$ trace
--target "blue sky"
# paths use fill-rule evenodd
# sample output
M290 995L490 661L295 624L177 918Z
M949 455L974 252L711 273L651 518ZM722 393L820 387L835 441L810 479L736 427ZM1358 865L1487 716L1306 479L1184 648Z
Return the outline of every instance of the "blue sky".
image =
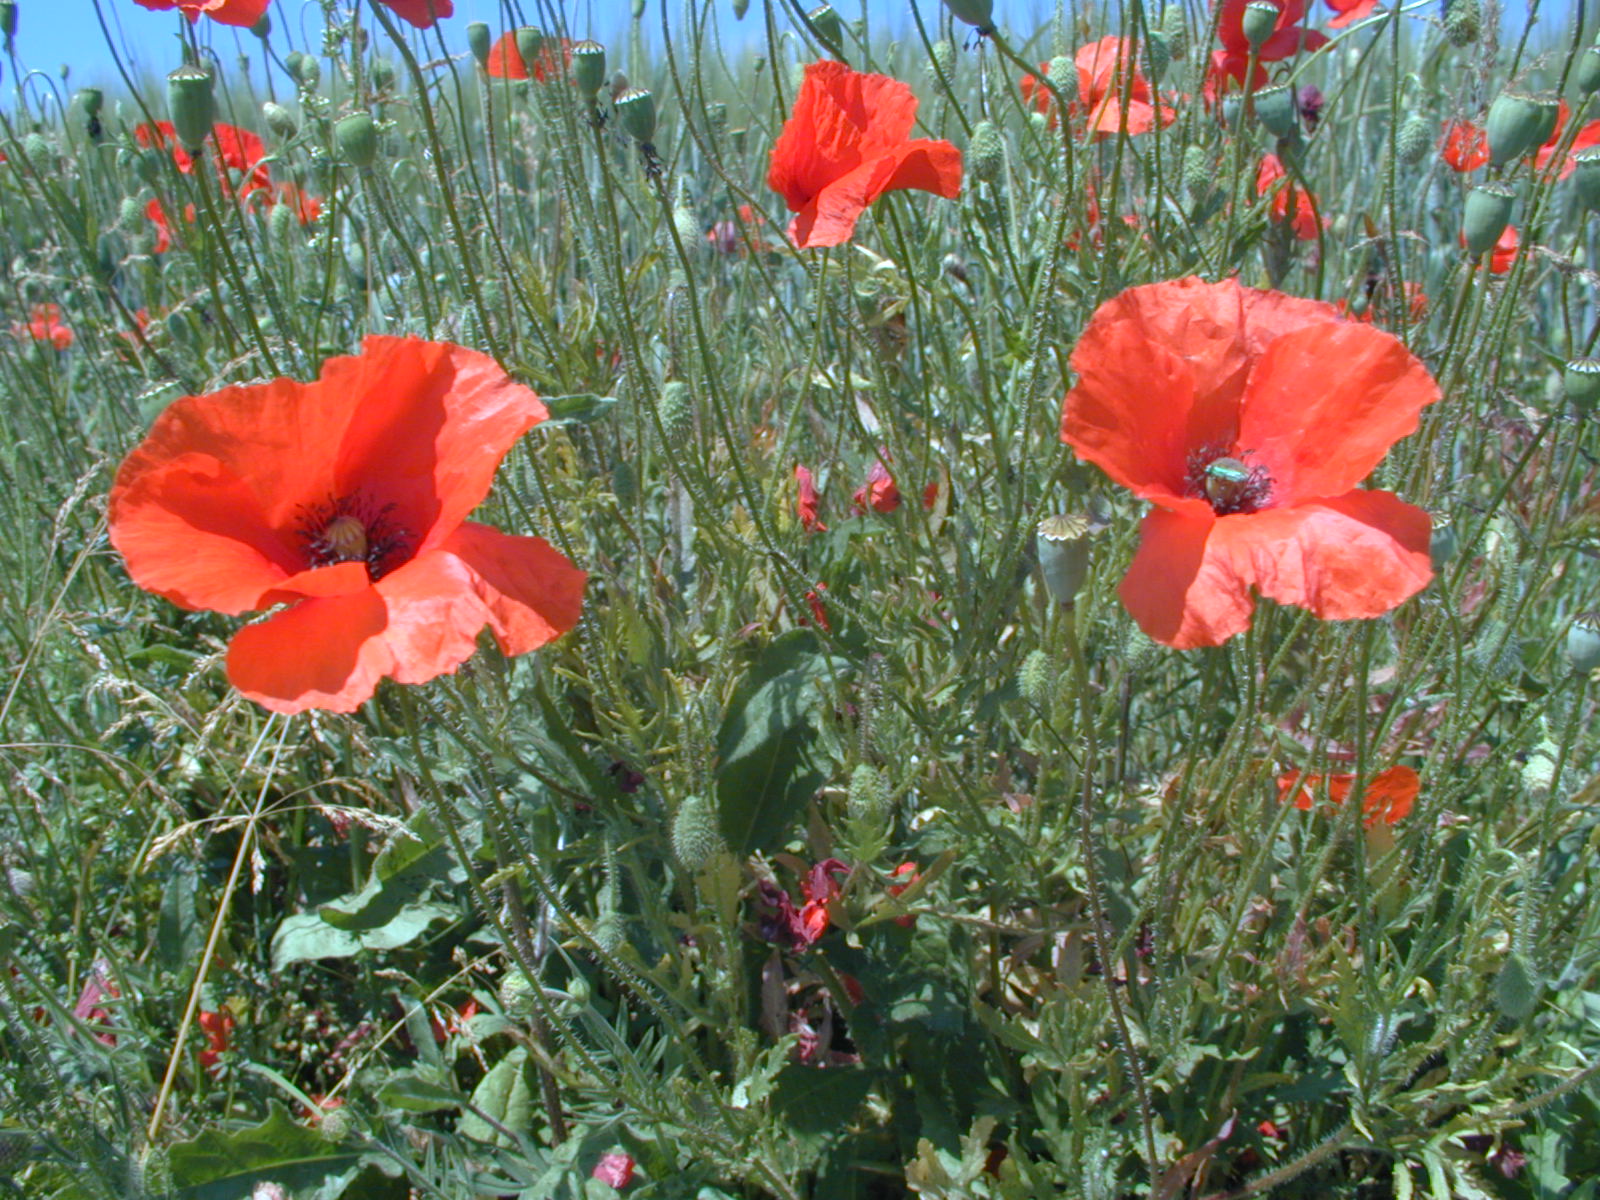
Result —
M55 76L64 65L70 67L69 87L116 84L117 76L96 15L96 0L21 0L17 51L23 66ZM174 34L180 19L175 13L147 11L130 0L97 0L116 42L145 70L160 75L178 63L178 50ZM575 28L614 42L627 21L628 0L577 0L566 7ZM996 0L996 15L1003 26L1024 37L1045 22L1054 10L1053 0ZM464 46L464 27L469 20L482 19L498 30L502 25L500 0L455 0L455 15L444 23L445 37L453 46ZM241 48L259 65L258 45L248 34L203 20L200 29L205 30L223 63L233 65ZM303 21L306 35L320 27L320 6L303 0L273 0L272 17L277 26ZM742 29L753 35L760 29L760 0L754 0L742 23L731 16L732 0L718 0L723 37L731 43ZM1547 24L1564 29L1583 0L1540 0L1540 34ZM907 0L869 0L872 17L896 27L906 24ZM1506 16L1520 27L1529 0L1507 0ZM647 28L657 27L657 4L670 2L674 15L682 10L676 0L648 0ZM919 0L925 19L931 19L939 7L938 0ZM850 16L859 11L858 0L841 0L840 11ZM1327 11L1320 0L1309 0L1314 19ZM585 19L592 12L598 19L592 25ZM532 2L522 6L532 12Z

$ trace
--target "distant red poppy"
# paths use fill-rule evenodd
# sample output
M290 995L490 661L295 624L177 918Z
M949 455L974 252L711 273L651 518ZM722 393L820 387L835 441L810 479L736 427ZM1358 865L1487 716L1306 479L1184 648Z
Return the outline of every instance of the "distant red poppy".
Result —
M881 75L857 73L841 62L831 60L809 63L792 112L771 151L768 185L783 196L794 216L788 235L801 247L825 247L849 241L861 213L885 192L906 189L925 190L950 199L960 193L962 171L961 154L949 141L909 138L919 101L906 84Z
M323 202L289 181L275 184L270 190L258 194L265 197L262 203L264 209L269 211L281 204L288 205L302 226L313 223L320 215Z
M1221 0L1216 33L1223 48L1213 52L1204 88L1207 99L1213 102L1234 85L1246 86L1246 72L1249 66L1250 48L1243 30L1243 15L1249 0ZM1303 51L1312 52L1327 44L1329 39L1320 32L1302 27L1306 0L1282 0L1278 5L1280 11L1274 32L1257 51L1255 71L1246 88L1252 92L1267 82L1268 74L1262 64L1289 58Z
M265 164L266 148L260 137L252 132L229 124L217 123L206 146L213 159L223 191L242 197L258 189L270 189L271 181ZM140 124L135 130L135 138L142 147L170 148L176 168L183 174L192 174L194 160L192 155L179 144L171 121Z
M897 897L921 880L916 862L908 861L899 865L891 872L891 876L896 882L886 885L885 890L888 895ZM895 923L903 927L913 927L916 921L915 914L907 914L894 918Z
M1342 28L1367 17L1376 9L1379 0L1326 0L1329 8L1333 9L1336 15L1327 22L1330 28Z
M1509 272L1517 257L1520 249L1520 237L1515 227L1508 225L1500 236L1490 254L1490 274L1495 275L1502 275ZM1464 248L1466 244L1464 231L1457 239Z
M820 499L814 484L812 472L808 468L797 464L794 471L798 491L797 500L797 513L803 529L809 532L825 532L828 528L819 517Z
M1392 825L1402 820L1410 813L1420 791L1420 780L1415 770L1408 766L1398 765L1378 773L1367 782L1362 804L1364 825L1371 826L1380 822ZM1293 802L1298 809L1309 810L1313 807L1313 793L1326 781L1329 800L1336 805L1343 804L1351 792L1356 776L1351 774L1318 775L1290 771L1278 777L1279 802Z
M207 1071L213 1070L220 1060L220 1056L229 1049L230 1035L235 1026L235 1017L226 1009L214 1012L203 1011L198 1014L197 1021L207 1041L207 1047L198 1055L200 1066Z
M902 501L896 482L880 458L871 466L866 480L854 493L852 499L856 511L863 514L869 510L884 514L894 512Z
M1428 297L1421 283L1408 279L1404 285L1408 321L1412 323L1420 322L1426 315L1429 305ZM1335 308L1348 319L1373 325L1379 304L1372 301L1385 299L1379 294L1372 297L1364 309L1358 314L1351 314L1344 299L1335 300ZM1390 302L1391 315L1397 306Z
M359 356L327 359L317 382L282 379L181 398L168 407L116 474L109 500L110 536L135 583L183 607L234 614L288 603L288 608L236 632L227 654L228 678L243 695L286 714L312 708L350 712L371 696L383 676L410 685L456 670L471 654L485 624L508 656L528 652L571 628L579 616L585 575L540 538L508 535L464 519L485 498L500 461L519 437L548 414L532 391L514 382L486 355L454 345L390 337L368 337Z
M1333 620L1374 617L1395 607L1430 581L1430 516L1387 492L1357 489L1393 443L1415 430L1420 410L1440 397L1426 367L1391 334L1340 318L1332 305L1243 287L1234 279L1215 283L1189 278L1131 288L1098 308L1071 355L1078 382L1065 399L1060 435L1078 454L1157 507L1144 518L1139 549L1119 589L1123 602L1147 636L1179 649L1217 645L1250 626L1254 592Z
M1112 35L1079 47L1074 59L1077 74L1078 98L1071 104L1070 113L1074 118L1087 113L1088 129L1101 139L1121 132L1123 120L1121 105L1126 63L1133 61L1126 130L1131 135L1149 132L1159 122L1163 128L1177 119L1174 108L1154 100L1150 85L1138 68L1137 59L1123 39ZM1039 111L1050 114L1050 127L1056 127L1058 117L1053 111L1053 97L1036 76L1025 74L1019 85L1025 101ZM1041 76L1048 72L1048 64L1040 64Z
M382 0L383 3L406 21L415 27L424 29L433 26L437 19L451 17L453 13L453 0Z
M1576 168L1575 152L1600 143L1600 119L1586 124L1577 132L1558 173L1558 179L1566 179ZM1570 115L1569 107L1564 99L1559 106L1559 115L1553 132L1535 153L1535 167L1542 171L1548 166L1565 134L1565 125Z
M1327 223L1320 219L1315 200L1309 191L1297 184L1281 182L1288 178L1286 170L1276 154L1266 154L1258 167L1256 185L1258 196L1264 196L1272 192L1271 209L1272 219L1277 222L1291 221L1297 238L1301 240L1316 240L1322 227Z
M803 597L817 626L825 632L831 632L831 624L828 618L821 594L827 591L825 582L819 581L814 589L808 590ZM806 623L802 617L801 624Z
M530 71L517 46L516 31L508 31L500 37L492 47L484 69L490 77L513 79L530 79ZM535 82L543 83L559 75L572 59L570 40L543 37L536 63L532 64L531 77ZM562 57L558 62L557 53L558 46Z
M256 24L266 13L271 0L135 0L138 4L150 10L167 11L178 8L192 24L203 14L214 20L227 25L246 28Z
M171 227L166 211L158 199L152 199L146 204L145 213L156 229L156 239L151 253L162 254L169 250L172 244ZM187 204L183 215L188 223L193 224L196 220L196 212L194 204Z
M1471 122L1452 121L1445 124L1439 146L1441 156L1456 172L1467 173L1488 163L1490 154L1486 135L1482 129Z
M32 306L27 324L16 323L12 324L12 334L19 338L29 338L37 342L49 342L56 350L65 350L73 344L74 336L73 331L61 321L61 310L59 305L54 303L43 303Z

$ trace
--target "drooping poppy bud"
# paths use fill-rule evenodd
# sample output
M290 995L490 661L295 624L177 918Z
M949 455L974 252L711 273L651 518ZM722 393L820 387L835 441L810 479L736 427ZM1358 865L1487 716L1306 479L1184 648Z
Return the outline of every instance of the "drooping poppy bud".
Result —
M341 159L347 163L361 170L369 169L377 159L378 147L378 131L374 120L370 113L358 112L340 119L334 126L333 133L335 145Z
M315 89L320 80L321 70L320 64L316 57L307 53L302 53L296 58L286 58L286 65L290 67L290 72L304 89L309 90Z
M198 154L211 132L215 118L215 104L212 75L199 67L194 65L185 65L168 74L168 93L169 109L176 137L183 148L191 154Z
M1503 166L1540 145L1548 134L1559 111L1555 99L1502 91L1490 105L1484 127L1489 146L1491 166Z
M1584 95L1591 95L1600 89L1600 45L1589 45L1580 56L1574 72L1574 79L1579 92Z
M538 60L544 41L544 33L539 29L530 25L515 30L514 39L517 52L530 71Z
M836 55L842 53L843 45L843 22L831 5L825 4L812 10L807 16L813 30L828 49Z
M1566 362L1562 378L1565 396L1578 412L1585 414L1593 411L1600 396L1600 359L1582 358Z
M614 102L616 114L623 131L643 146L652 143L657 122L655 101L651 92L643 88L629 87Z
M1093 529L1085 516L1061 514L1047 517L1040 521L1036 529L1039 566L1047 589L1054 601L1064 606L1073 604L1087 577L1089 561L1089 540Z
M1031 703L1042 707L1050 703L1058 692L1061 674L1059 664L1047 651L1036 649L1025 658L1018 672L1017 685L1022 696Z
M694 407L693 398L688 384L680 380L670 380L663 385L658 402L658 409L663 431L668 441L681 448L694 434Z
M1497 184L1483 184L1473 188L1467 195L1464 206L1462 235L1469 255L1475 259L1494 249L1509 222L1515 195L1510 188Z
M1255 115L1265 129L1277 138L1286 138L1298 133L1298 113L1294 89L1288 85L1277 85L1257 90L1253 100Z
M1581 675L1590 675L1600 664L1600 613L1591 612L1577 616L1569 627L1566 642L1567 657L1574 673Z
M880 823L888 812L890 793L888 781L880 769L867 763L857 764L852 772L847 791L847 813L852 821Z
M602 44L592 40L583 40L572 46L572 63L573 77L578 90L585 99L592 97L606 83L606 50Z
M492 32L485 22L475 21L469 23L466 28L467 41L470 51L480 67L486 67L492 47Z
M1269 0L1252 0L1245 7L1241 19L1241 31L1249 47L1253 50L1259 50L1276 32L1282 10Z
M1458 48L1473 44L1478 40L1481 30L1481 11L1479 0L1454 0L1449 4L1443 20L1443 30L1448 41Z
M993 0L945 0L946 6L955 18L976 28L980 35L987 35L993 33Z
M385 58L374 58L370 64L369 69L369 80L374 90L380 93L389 91L395 83L396 73L394 65L391 61Z
M271 18L268 14L264 13L257 21L249 27L249 32L259 39L265 41L270 35L272 28Z

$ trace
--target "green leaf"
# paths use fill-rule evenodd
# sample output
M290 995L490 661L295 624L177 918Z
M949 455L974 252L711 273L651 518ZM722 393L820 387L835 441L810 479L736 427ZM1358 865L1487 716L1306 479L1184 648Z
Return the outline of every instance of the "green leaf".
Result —
M730 848L739 856L774 845L797 818L806 802L824 782L824 774L812 763L811 750L817 735L812 718L825 697L821 686L830 674L848 669L846 661L819 653L815 636L808 630L795 630L774 640L760 655L736 690L718 734L717 792L721 830Z
M247 1200L257 1183L277 1182L292 1194L338 1196L365 1164L363 1151L333 1144L311 1129L292 1121L280 1107L273 1105L267 1120L258 1125L227 1131L208 1130L192 1141L175 1144L169 1154L174 1194L182 1200Z
M548 421L552 424L583 424L592 422L607 416L617 403L616 397L600 396L590 393L580 393L553 397L541 397L549 413Z
M164 886L157 932L157 945L163 964L175 971L185 970L199 959L204 935L197 916L195 901L197 880L194 864L180 859L173 866Z
M450 853L429 815L421 814L411 822L410 836L396 838L377 857L371 874L361 891L321 905L319 914L328 924L350 932L375 930L392 922L407 905L417 900L432 882L443 879L451 870Z
M778 1076L772 1099L773 1109L790 1129L803 1140L812 1141L819 1145L836 1136L844 1136L854 1115L870 1091L877 1073L866 1069L839 1068L825 1070L790 1062Z
M382 1085L378 1092L378 1100L387 1106L414 1112L427 1112L460 1108L468 1098L452 1085L418 1072L402 1072L394 1075Z
M273 939L272 964L275 971L293 963L328 958L348 958L365 949L380 950L392 949L407 944L418 936L435 920L453 918L453 911L441 905L428 904L405 907L387 924L380 928L356 933L330 926L318 913L301 913L286 918L280 925Z
M496 1123L513 1133L527 1133L531 1127L533 1094L527 1075L525 1050L519 1048L512 1051L487 1073L473 1092L471 1103L475 1111L468 1111L459 1122L458 1131L463 1137L503 1145L511 1144L506 1134L496 1127Z

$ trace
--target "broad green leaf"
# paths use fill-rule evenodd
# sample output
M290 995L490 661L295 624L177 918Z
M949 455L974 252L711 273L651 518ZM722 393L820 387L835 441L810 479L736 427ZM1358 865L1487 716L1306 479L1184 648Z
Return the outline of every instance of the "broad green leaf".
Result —
M616 398L588 393L579 393L552 397L541 397L549 413L548 421L552 424L586 424L602 418L611 412L617 403Z
M473 1092L471 1103L475 1111L467 1111L459 1122L458 1131L463 1137L504 1145L510 1144L506 1134L496 1127L496 1123L513 1133L524 1134L531 1128L533 1092L527 1077L526 1051L520 1048L512 1051L487 1073Z
M822 687L830 672L847 669L845 661L822 654L811 631L795 630L776 639L761 654L735 692L718 735L717 793L721 830L730 848L739 856L774 845L797 818L808 800L825 779L811 759L811 749L816 737L814 717L825 696Z
M364 1152L329 1142L314 1130L292 1120L275 1104L264 1123L230 1131L209 1130L192 1141L174 1144L169 1155L173 1194L181 1200L248 1200L257 1183L276 1182L293 1195L337 1196L364 1166ZM326 1190L331 1182L337 1190Z
M436 919L450 919L454 915L450 909L438 904L408 906L381 928L354 933L331 926L317 913L302 913L285 918L273 939L272 956L273 970L279 970L293 963L328 958L350 958L364 949L385 950L405 945L418 936Z
M411 836L397 837L377 856L369 879L360 891L322 905L318 912L328 924L351 933L380 928L395 919L405 906L416 901L432 882L443 879L451 869L450 853L429 816L423 813L411 822Z
M426 1112L460 1108L468 1098L452 1085L419 1072L401 1072L390 1077L378 1091L378 1100L387 1106L414 1112Z

